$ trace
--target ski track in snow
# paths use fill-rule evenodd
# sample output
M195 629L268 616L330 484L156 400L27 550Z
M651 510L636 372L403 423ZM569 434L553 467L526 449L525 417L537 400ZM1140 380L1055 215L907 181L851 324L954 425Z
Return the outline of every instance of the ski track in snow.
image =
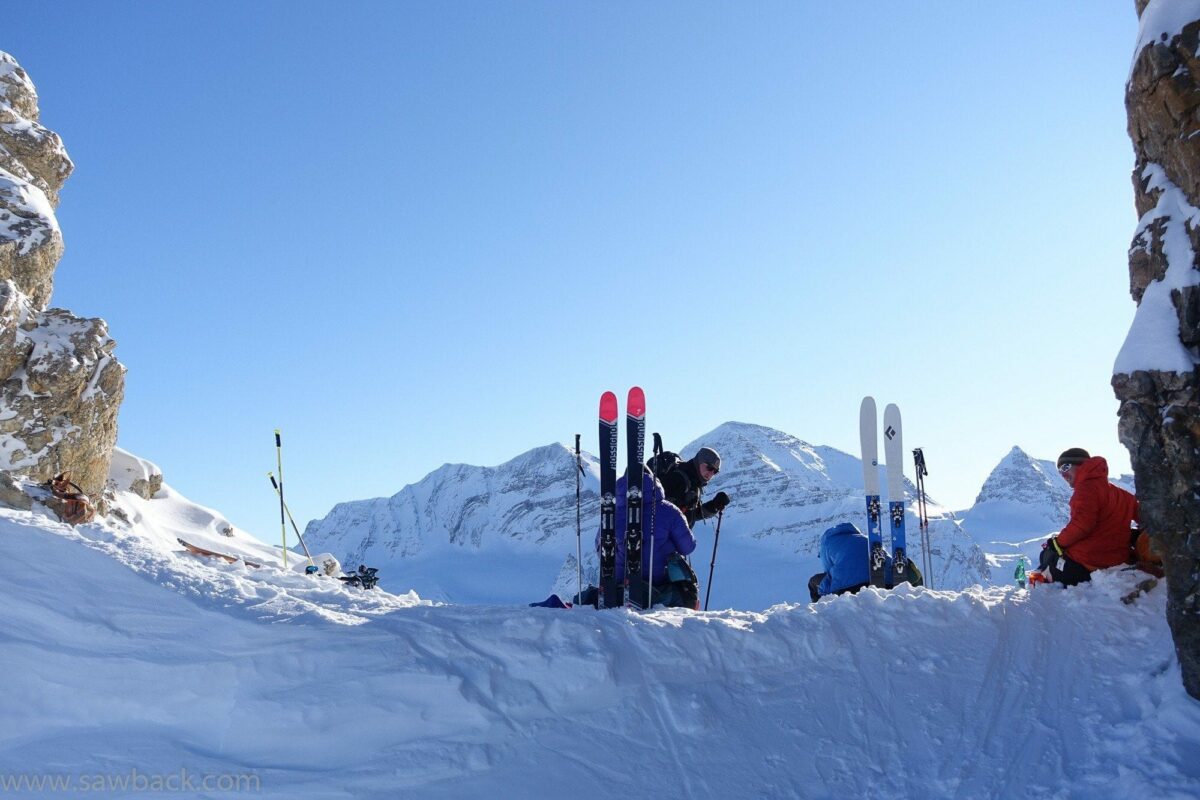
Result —
M0 546L8 566L0 666L10 685L1 702L0 774L176 773L255 774L264 797L490 797L497 793L552 799L601 790L688 798L1001 797L1194 797L1200 794L1200 705L1184 695L1165 620L1161 587L1128 606L1120 602L1139 574L1114 571L1076 589L990 587L947 592L905 587L751 612L555 610L514 606L435 606L408 596L348 589L326 578L197 558L172 545L178 532L153 515L169 507L174 526L199 525L195 537L212 536L213 515L179 508L181 498L138 505L146 519L131 526L86 525L75 529L26 512L0 510Z

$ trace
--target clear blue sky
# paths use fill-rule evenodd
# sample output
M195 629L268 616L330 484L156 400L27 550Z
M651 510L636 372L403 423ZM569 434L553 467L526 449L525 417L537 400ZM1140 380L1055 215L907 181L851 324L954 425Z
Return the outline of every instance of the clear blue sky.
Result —
M759 423L857 454L857 408L864 393L903 408L907 445L926 448L931 495L953 507L967 506L990 470L1015 443L1041 458L1084 445L1126 472L1129 458L1118 443L1110 368L1132 318L1126 255L1135 224L1123 92L1138 27L1132 1L882 2L24 3L7 8L1 47L18 58L40 90L43 123L61 133L77 167L58 210L68 249L58 271L54 304L107 319L128 373L119 444L159 464L174 487L269 541L279 538L278 508L264 473L275 467L273 428L284 430L286 491L300 525L344 500L391 494L448 461L490 465L581 431L594 452L598 394L640 383L647 390L650 426L676 448L727 420Z

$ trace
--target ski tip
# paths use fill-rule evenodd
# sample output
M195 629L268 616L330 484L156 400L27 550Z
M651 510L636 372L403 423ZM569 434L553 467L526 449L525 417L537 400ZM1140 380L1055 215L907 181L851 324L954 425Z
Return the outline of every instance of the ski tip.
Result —
M616 395L612 391L607 391L602 394L600 401L599 414L601 420L607 423L615 424L618 417L618 407Z
M645 415L646 404L643 390L639 387L635 386L629 390L627 405L627 414L631 417L641 417Z
M872 415L875 411L876 407L875 399L871 396L865 396L862 401L860 407L860 412L865 413L869 411Z
M884 413L885 420L892 419L900 419L900 411L897 405L893 403L886 405Z

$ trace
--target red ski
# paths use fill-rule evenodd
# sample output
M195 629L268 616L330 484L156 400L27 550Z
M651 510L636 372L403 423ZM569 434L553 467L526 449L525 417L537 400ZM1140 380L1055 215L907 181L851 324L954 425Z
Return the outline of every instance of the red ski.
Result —
M182 539L177 537L177 541L186 549L193 554L206 557L213 557L222 559L230 563L235 563L241 561L251 568L259 568L263 565L248 560L243 557L208 550L192 544Z

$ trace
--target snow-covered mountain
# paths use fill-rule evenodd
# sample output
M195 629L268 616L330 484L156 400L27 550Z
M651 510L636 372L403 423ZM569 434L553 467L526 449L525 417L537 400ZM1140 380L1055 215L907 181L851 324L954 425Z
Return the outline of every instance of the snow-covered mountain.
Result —
M1059 474L1053 461L1033 458L1015 445L987 477L972 507L960 515L964 527L980 544L986 544L998 538L1005 541L1047 536L1063 527L1069 519L1069 505L1072 489Z
M446 465L391 497L338 504L325 518L310 523L304 534L311 547L332 551L347 567L362 563L378 567L385 586L414 590L422 597L472 603L502 603L536 599L552 590L568 596L576 589L576 546L575 458L565 445L539 447L495 468ZM846 519L862 525L864 503L861 460L832 448L811 445L782 431L731 421L680 449L686 459L704 444L715 448L723 458L722 471L706 490L707 497L724 490L734 499L723 518L712 593L712 607L765 608L775 603L806 599L808 577L821 570L816 548L822 531ZM957 588L989 580L987 560L945 508L931 504L930 540L933 557L932 584L940 588ZM595 580L596 564L592 545L599 508L597 459L586 454L582 479L583 557L585 580ZM706 583L716 532L714 519L696 526L699 547L692 561ZM918 564L920 536L916 517L909 511L910 553Z

